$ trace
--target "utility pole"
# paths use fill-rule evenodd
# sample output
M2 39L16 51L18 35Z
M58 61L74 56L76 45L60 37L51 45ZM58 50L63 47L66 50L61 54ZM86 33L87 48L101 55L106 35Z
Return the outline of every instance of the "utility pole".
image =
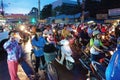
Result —
M85 4L85 0L82 0L82 11L81 22L82 24L84 21L84 16Z
M40 20L40 0L38 0L38 20Z
M1 0L1 6L2 10L1 11L1 15L4 16L4 11L3 0Z

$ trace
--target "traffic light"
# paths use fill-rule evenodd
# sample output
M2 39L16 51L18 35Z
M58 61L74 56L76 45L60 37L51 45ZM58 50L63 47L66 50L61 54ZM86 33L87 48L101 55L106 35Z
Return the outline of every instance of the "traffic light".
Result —
M17 22L20 24L23 22L19 21Z
M32 17L30 22L33 24L36 24L37 22L36 18L33 17L33 19Z

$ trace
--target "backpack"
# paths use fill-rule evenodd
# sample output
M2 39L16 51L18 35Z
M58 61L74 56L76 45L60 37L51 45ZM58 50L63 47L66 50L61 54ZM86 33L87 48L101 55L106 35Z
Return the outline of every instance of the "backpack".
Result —
M56 50L56 49L55 45L51 43L52 44L45 44L44 49L43 47L44 52L49 53L55 52Z

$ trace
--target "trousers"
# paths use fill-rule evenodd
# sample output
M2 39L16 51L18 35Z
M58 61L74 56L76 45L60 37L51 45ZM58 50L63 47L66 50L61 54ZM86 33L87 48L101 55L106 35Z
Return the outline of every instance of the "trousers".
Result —
M20 80L18 77L17 73L18 69L18 62L16 61L7 61L8 67L9 72L11 80Z

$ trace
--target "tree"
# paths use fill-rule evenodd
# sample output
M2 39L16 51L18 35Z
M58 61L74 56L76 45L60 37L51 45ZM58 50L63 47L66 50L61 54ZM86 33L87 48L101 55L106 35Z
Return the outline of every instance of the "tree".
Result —
M75 14L79 12L79 6L75 5L69 5L63 4L61 7L60 13L61 12L63 14L70 15Z
M41 12L42 18L43 19L48 18L46 17L51 17L52 15L52 5L50 4L46 5L45 5Z
M56 6L58 7L54 8L55 16L61 14L61 6Z
M120 8L120 0L108 0L110 1L106 0L101 0L100 2L93 0L95 1L91 0L86 0L86 4L85 4L87 12L88 10L89 12L91 17L96 17L96 14L103 13L108 13L108 11L109 9Z
M98 14L98 10L99 10L101 5L100 2L91 0L86 0L85 4L85 8L88 12L89 11L91 17L96 17L97 12Z
M115 8L120 8L120 0L108 0L110 1L106 0L101 0L102 8L110 9ZM109 5L108 6L108 4L109 4Z
M41 18L44 19L48 17L54 16L62 14L71 15L78 13L80 13L82 11L81 6L82 5L76 5L63 3L61 6L57 6L56 8L52 9L52 5L51 4L47 5L45 5L41 12L41 16L42 14Z

